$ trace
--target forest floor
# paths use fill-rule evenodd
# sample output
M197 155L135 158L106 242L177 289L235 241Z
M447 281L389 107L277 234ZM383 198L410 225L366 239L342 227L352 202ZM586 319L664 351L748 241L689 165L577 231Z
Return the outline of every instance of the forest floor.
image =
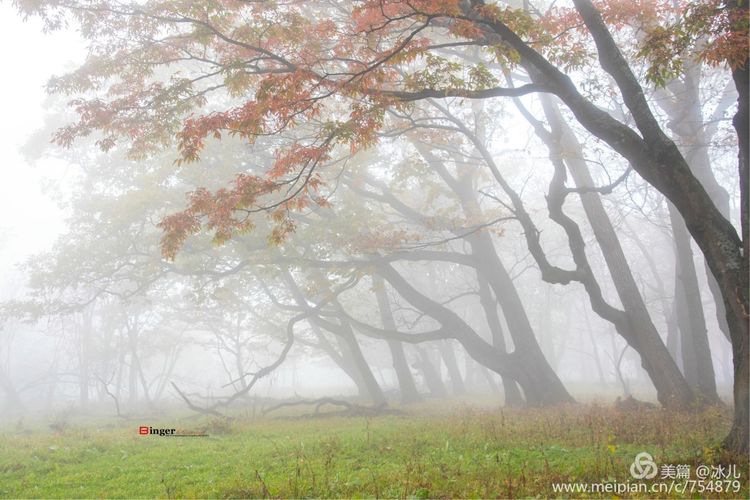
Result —
M541 410L514 410L463 405L448 408L445 403L431 402L393 414L365 417L305 417L288 413L287 417L225 420L161 416L158 420L70 421L32 430L20 423L0 432L0 498L66 497L71 498L115 497L218 498L259 497L494 498L537 497L748 498L748 463L719 453L716 447L729 428L731 413L726 407L679 413L657 409L625 410L592 405L565 406ZM653 480L635 480L629 470L640 452L650 453L659 470ZM140 425L206 433L207 437L173 437L139 434ZM733 464L742 478L719 481L710 475L731 473ZM684 472L687 464L691 479L672 479L677 472ZM699 481L698 473L709 474L705 481ZM657 488L646 492L637 488Z

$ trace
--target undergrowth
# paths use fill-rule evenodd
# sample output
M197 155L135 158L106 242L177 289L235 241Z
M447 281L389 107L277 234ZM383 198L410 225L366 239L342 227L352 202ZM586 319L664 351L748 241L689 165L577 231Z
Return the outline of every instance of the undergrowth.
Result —
M11 429L0 435L0 497L48 497L279 498L330 497L423 498L503 498L560 496L613 497L613 493L592 494L554 493L554 483L640 482L630 476L630 466L638 452L648 452L657 464L688 464L693 472L699 465L734 464L742 474L740 492L692 493L690 497L748 498L747 460L723 454L717 447L732 421L727 408L711 408L697 412L674 412L658 409L628 411L589 405L579 405L540 409L512 410L466 406L437 413L426 408L405 410L405 414L361 417L247 419L201 421L161 417L161 421L79 423L73 422L45 431L23 432ZM207 432L208 437L163 437L137 434L140 425ZM659 476L645 483L661 482Z

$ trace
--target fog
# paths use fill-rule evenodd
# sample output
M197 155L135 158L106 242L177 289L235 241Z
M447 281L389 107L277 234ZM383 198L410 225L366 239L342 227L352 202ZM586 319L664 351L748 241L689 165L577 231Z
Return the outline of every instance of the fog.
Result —
M2 329L0 333L0 418L10 425L25 419L48 421L64 413L116 419L176 412L233 416L282 402L330 397L370 408L405 407L423 400L523 408L578 402L608 405L631 400L663 404L680 397L681 383L705 400L732 404L732 349L723 306L701 250L686 229L681 213L617 151L585 129L566 105L552 93L536 93L492 99L432 98L386 109L373 135L354 145L341 141L314 160L281 170L283 152L310 142L320 145L320 130L349 119L353 103L336 96L323 112L272 133L210 132L198 137L200 153L188 159L165 109L156 107L128 124L95 125L64 147L50 139L78 118L67 102L79 95L95 96L100 90L46 85L50 78L74 70L99 49L79 33L76 23L45 34L39 17L22 20L13 5L1 5L0 22L7 71L0 88L6 117L1 134L4 157L0 190L2 272ZM663 87L643 86L656 120L678 147L717 207L741 233L736 137L732 124L737 96L729 71L705 65ZM570 76L595 105L631 127L635 120L603 69L570 69ZM211 64L196 59L159 65L148 79L168 84L174 75L197 79L193 93L230 77L225 74L208 75ZM249 94L238 81L238 90L211 92L176 113L180 120L241 105ZM513 88L529 84L535 77L521 67L505 68L489 61L484 69L502 75ZM435 52L453 62L481 60L483 53L458 54L449 48ZM405 61L400 70L417 72L428 63ZM247 203L242 182L260 186ZM106 83L127 85L127 74ZM263 192L264 178L280 182ZM110 134L126 137L109 145Z

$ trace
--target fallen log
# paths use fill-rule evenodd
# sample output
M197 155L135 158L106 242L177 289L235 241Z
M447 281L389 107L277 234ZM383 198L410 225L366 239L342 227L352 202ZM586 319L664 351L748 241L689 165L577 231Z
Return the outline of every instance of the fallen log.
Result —
M315 399L300 399L282 402L265 409L261 412L264 416L281 408L308 405L315 405L314 416L321 416L320 410L322 406L329 405L343 407L344 411L326 413L325 415L365 416L385 414L402 414L400 411L388 408L386 403L375 406L364 406L344 400L326 397Z

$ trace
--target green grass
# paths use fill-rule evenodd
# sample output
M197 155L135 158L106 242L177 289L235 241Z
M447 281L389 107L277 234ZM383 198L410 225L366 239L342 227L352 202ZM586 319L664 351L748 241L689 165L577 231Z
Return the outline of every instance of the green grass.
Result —
M7 431L0 436L0 497L198 497L202 498L273 497L493 498L554 496L552 482L630 481L629 467L638 452L649 451L658 463L699 465L732 460L716 452L716 446L729 427L730 413L725 409L680 413L657 410L623 412L609 408L579 405L543 410L505 410L464 406L447 412L423 407L405 414L364 417L303 418L221 421L168 419L119 423L106 428L73 423L64 433ZM192 430L206 429L209 438L138 436L139 424ZM746 461L737 465L743 473L742 492L722 495L728 498L748 498Z

